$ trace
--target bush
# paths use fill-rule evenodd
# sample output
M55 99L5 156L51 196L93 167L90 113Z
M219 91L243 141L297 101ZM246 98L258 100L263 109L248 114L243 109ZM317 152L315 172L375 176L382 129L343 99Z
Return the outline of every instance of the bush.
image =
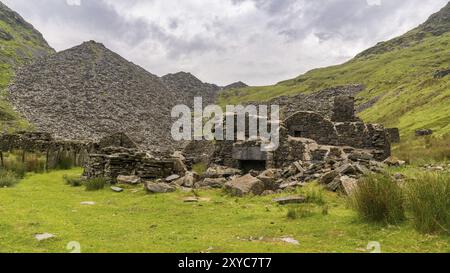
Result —
M398 184L391 179L388 175L373 174L365 177L360 181L357 188L352 196L352 203L360 217L367 221L388 224L396 224L404 220L405 220L404 201L402 190Z
M46 163L45 162L45 158L42 157L36 154L31 154L30 156L26 157L25 164L25 168L27 172L30 172L41 173L45 171L45 167Z
M1 169L0 172L0 188L9 187L11 187L15 185L19 182L20 179L19 178L14 172L3 169Z
M63 178L66 183L67 184L73 187L78 187L83 185L83 178L80 176L69 176L65 175Z
M25 177L26 171L26 167L24 163L20 160L19 161L16 157L10 156L11 157L4 161L4 169L15 173L17 177L21 178Z
M286 217L289 219L293 220L301 218L305 218L309 217L313 215L313 210L311 206L307 205L301 205L297 206L293 206L289 207L288 212Z
M416 179L408 181L406 188L407 201L408 207L412 214L415 228L420 232L425 233L450 233L450 175L447 173L431 173L426 172L418 175Z
M87 180L83 183L85 186L87 191L95 191L99 190L104 189L107 184L107 181L103 178L94 178L92 179Z

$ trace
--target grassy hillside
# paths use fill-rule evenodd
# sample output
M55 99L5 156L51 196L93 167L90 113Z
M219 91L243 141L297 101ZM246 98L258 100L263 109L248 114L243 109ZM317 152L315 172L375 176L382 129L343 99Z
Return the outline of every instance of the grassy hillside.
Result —
M281 95L294 95L300 93L309 93L333 86L357 83L364 84L366 89L357 96L358 104L367 103L372 106L359 114L365 121L382 123L390 127L399 127L403 137L410 137L415 129L428 128L436 130L436 135L441 136L450 133L450 75L437 77L436 73L450 69L450 3L442 10L433 16L424 24L402 36L380 44L363 52L349 62L335 66L313 70L294 79L278 83L274 86L252 87L222 92L219 103L237 103L248 101L266 101Z
M10 82L14 74L15 69L28 62L34 58L48 54L53 52L40 33L37 31L19 15L0 2L0 131L6 130L21 129L28 127L27 122L21 119L6 100L6 88Z

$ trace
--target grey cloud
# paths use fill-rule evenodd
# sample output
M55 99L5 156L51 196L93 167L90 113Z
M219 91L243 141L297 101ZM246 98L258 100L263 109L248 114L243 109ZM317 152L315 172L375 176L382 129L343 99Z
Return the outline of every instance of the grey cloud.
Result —
M335 64L349 59L353 55L379 41L394 37L424 21L427 16L443 7L449 0L382 0L381 5L369 5L367 0L207 0L201 3L197 0L82 0L81 6L68 6L65 0L1 0L17 11L38 28L49 42L59 50L71 47L87 39L98 40L125 57L158 75L181 70L190 71L206 81L225 85L231 82L242 80L254 85L270 84L290 78L315 67ZM153 15L136 12L144 8ZM157 12L150 12L157 7Z

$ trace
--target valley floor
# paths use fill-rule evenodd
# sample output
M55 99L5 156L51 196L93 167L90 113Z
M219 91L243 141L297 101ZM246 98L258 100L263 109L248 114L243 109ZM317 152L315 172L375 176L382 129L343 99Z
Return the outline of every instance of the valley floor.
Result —
M195 203L184 203L183 199L193 194L181 192L158 195L147 195L142 188L128 188L122 193L114 193L109 188L95 192L86 192L83 187L75 188L67 185L62 181L65 174L73 175L81 173L80 168L68 171L58 171L46 174L37 174L29 175L15 187L0 189L0 252L71 252L66 248L69 242L75 241L80 243L82 252L237 252L369 252L366 247L370 241L380 242L382 252L450 252L450 237L443 235L423 235L416 232L409 220L398 226L385 227L367 224L359 220L355 212L348 208L345 199L333 193L324 193L329 214L322 214L324 208L318 206L312 209L312 216L292 220L287 218L288 208L272 203L273 196L260 197L234 198L223 195L221 191L200 191L201 202ZM35 234L50 233L58 237L39 242L35 238ZM279 240L286 237L293 238L300 243L294 244ZM96 205L81 205L80 202L93 201Z

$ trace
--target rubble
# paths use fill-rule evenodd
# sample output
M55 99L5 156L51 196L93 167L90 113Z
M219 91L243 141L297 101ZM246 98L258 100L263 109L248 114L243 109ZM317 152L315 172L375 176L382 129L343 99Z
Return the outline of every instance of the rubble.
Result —
M265 190L263 182L257 178L250 175L247 175L233 179L225 184L225 189L229 194L233 196L237 196L241 197L248 194L261 195L264 191Z

